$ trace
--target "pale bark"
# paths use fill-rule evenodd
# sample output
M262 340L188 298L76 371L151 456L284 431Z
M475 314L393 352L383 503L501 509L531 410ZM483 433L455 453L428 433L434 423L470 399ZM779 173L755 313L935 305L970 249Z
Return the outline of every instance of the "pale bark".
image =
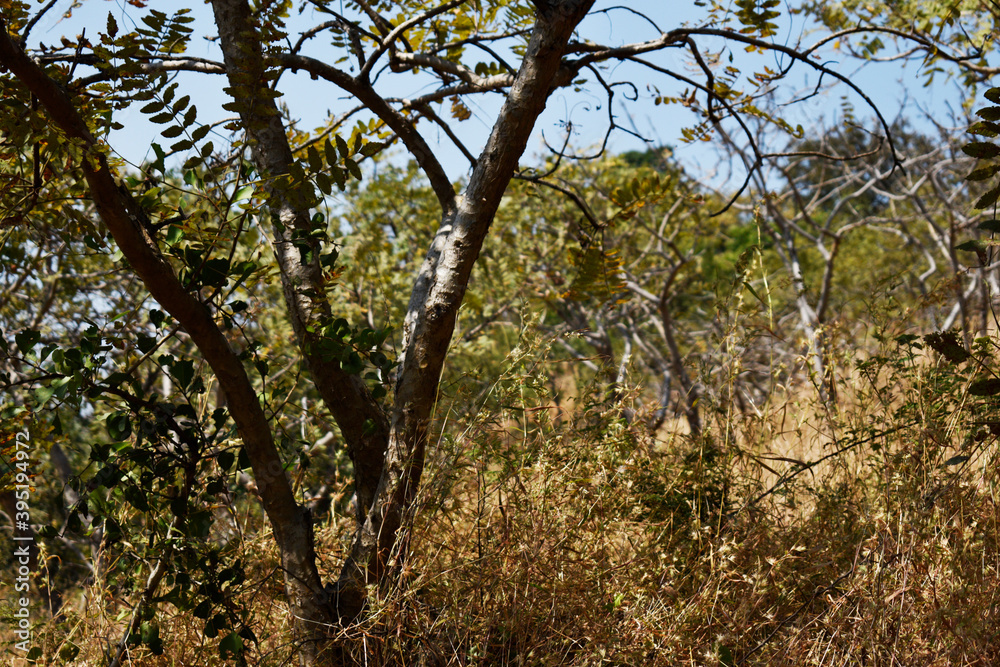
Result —
M566 0L538 3L538 17L521 66L464 193L452 216L446 213L414 285L404 326L404 352L395 394L388 451L375 502L355 540L338 582L339 608L347 614L360 614L365 600L365 585L382 581L394 550L399 548L399 532L416 493L423 467L427 433L443 363L455 326L457 312L466 290L471 272L500 203L559 72L566 45L576 26L592 5L592 0Z
M361 526L340 578L334 605L326 595L316 567L312 528L308 513L296 503L269 426L247 374L206 307L180 283L149 232L144 213L114 178L71 100L8 38L4 24L0 45L1 62L31 89L64 132L91 149L82 167L99 212L129 262L159 304L182 325L216 373L252 464L257 484L281 553L286 592L301 637L303 662L318 662L326 623L355 619L364 608L367 584L382 583L420 481L428 429L443 364L474 263L537 120L554 85L569 81L573 69L560 68L568 40L593 0L538 1L538 17L524 59L484 151L480 155L464 196L458 202L439 162L409 121L375 94L366 76L351 77L315 61L295 56L281 58L283 66L310 68L353 93L393 129L425 170L442 205L442 223L415 282L404 326L404 348L390 422L358 377L344 373L335 362L324 360L313 343L331 312L316 251L308 263L291 243L293 231L309 229L308 201L273 185L273 178L287 172L294 159L274 101L261 88L267 68L247 0L212 0L231 88L240 94L241 115L254 161L263 177L276 232L276 249L289 316L317 388L346 438L356 469ZM395 36L388 34L383 49Z

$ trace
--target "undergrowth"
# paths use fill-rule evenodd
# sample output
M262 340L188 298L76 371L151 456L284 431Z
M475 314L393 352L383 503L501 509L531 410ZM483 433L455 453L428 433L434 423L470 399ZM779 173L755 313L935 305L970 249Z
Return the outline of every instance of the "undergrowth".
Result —
M441 436L432 449L395 591L374 597L368 620L341 642L364 665L991 665L1000 655L1000 609L997 488L997 429L992 396L969 396L970 368L946 360L913 336L882 336L876 350L839 378L839 410L832 411L799 389L779 390L754 413L736 415L724 404L702 406L713 416L699 436L650 431L629 398L590 387L568 409L542 379L551 374L547 340L526 328L498 380L475 397L474 409L463 415L441 410ZM226 589L227 606L254 634L242 659L222 656L217 643L203 635L204 621L162 605L157 623L165 654L153 657L144 646L128 653L132 665L292 664L295 660L281 589L278 557L264 528L226 547L245 567L243 583ZM128 615L128 593L99 581L66 605L62 617L41 622L36 629L50 664L102 664ZM332 574L343 556L351 521L335 514L316 529L323 567ZM980 341L978 369L991 368L989 341Z

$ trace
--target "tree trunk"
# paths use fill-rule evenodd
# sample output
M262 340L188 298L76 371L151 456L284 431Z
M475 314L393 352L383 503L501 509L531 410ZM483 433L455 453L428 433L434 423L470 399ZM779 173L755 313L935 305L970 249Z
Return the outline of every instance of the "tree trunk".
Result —
M274 249L280 270L284 299L295 336L316 387L345 438L354 469L360 523L372 501L381 473L389 425L385 413L375 401L361 378L343 371L338 361L321 352L322 328L333 320L320 262L321 244L311 232L310 203L303 194L278 186L274 179L288 173L294 160L280 112L267 85L268 77L259 34L246 0L212 0L229 82L228 91L237 104L254 163L263 180L274 227ZM308 243L308 262L298 246Z
M127 191L116 183L104 157L69 97L14 44L0 19L0 62L29 88L68 136L80 141L89 152L81 165L98 211L123 253L156 301L182 325L215 373L242 438L281 556L287 595L305 665L329 659L322 653L329 624L357 619L366 604L367 584L383 584L421 477L429 424L442 368L472 269L523 151L554 84L572 75L572 67L560 70L564 50L577 25L593 5L593 0L536 0L537 19L519 71L486 146L478 160L463 198L452 205L441 174L429 174L443 205L442 222L414 284L403 328L403 351L390 421L359 378L342 371L338 363L324 358L315 344L331 312L318 259L321 246L314 240L305 256L293 242L310 230L309 200L291 190L277 187L274 178L287 173L294 160L278 110L266 85L267 68L257 27L246 0L212 0L232 93L237 101L254 161L262 177L275 229L276 249L289 316L316 386L341 429L354 461L361 525L331 601L325 592L317 570L310 514L296 503L266 418L247 373L214 320L208 306L185 289L158 248L145 214ZM426 147L412 128L394 128L394 117L388 123L417 154ZM343 83L358 86L360 95L370 91L370 83L354 79ZM424 169L437 163L425 154Z
M356 536L338 583L338 608L349 616L362 613L367 583L381 583L399 543L398 536L415 495L422 472L428 427L443 364L471 272L498 208L540 113L544 108L561 65L563 53L571 34L593 4L593 0L537 1L538 15L522 64L454 215L446 212L415 282L404 324L404 353L395 393L388 450L376 497L364 525Z
M149 220L126 189L116 183L105 157L66 93L12 41L5 21L0 18L0 63L30 90L69 138L79 141L86 152L80 164L98 211L123 254L155 300L182 325L214 372L227 397L229 411L237 426L253 470L265 511L272 525L281 556L290 609L304 642L303 654L307 660L316 656L323 624L334 618L316 568L311 521L308 513L296 503L267 419L243 366L214 320L209 308L184 288L150 234Z

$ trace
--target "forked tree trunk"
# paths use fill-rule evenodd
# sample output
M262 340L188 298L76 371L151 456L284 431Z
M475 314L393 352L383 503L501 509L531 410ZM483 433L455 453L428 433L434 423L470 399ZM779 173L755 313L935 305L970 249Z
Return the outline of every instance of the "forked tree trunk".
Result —
M510 182L536 122L559 75L563 52L574 30L593 4L593 0L537 1L538 15L523 61L485 147L476 163L470 181L453 214L446 212L414 284L404 325L404 352L393 405L389 445L375 501L355 539L338 583L338 608L350 617L361 613L365 600L365 586L383 581L422 474L428 427L443 363L454 329L458 309L464 296L470 276L503 195Z
M553 86L571 80L573 68L560 69L566 44L594 0L536 0L537 19L518 73L463 197L453 206L438 164L412 126L404 127L397 116L386 119L424 166L443 205L442 222L416 279L404 325L404 350L390 420L372 399L363 382L317 354L312 335L330 314L316 253L305 263L287 235L309 227L308 206L292 192L268 189L268 205L277 221L276 248L289 315L315 384L345 437L356 468L360 526L332 598L327 594L318 575L310 516L295 500L268 423L248 375L206 306L182 286L151 234L144 214L125 189L118 186L96 143L68 96L13 42L0 19L0 62L29 88L65 133L92 150L82 167L98 211L126 258L159 304L181 323L215 373L240 433L281 555L286 593L305 665L332 660L323 650L329 625L355 620L364 609L368 584L383 584L421 477L428 428L443 364L471 272L503 196ZM266 70L259 36L246 0L212 0L232 92L241 96L241 116L256 165L265 180L286 173L294 159L272 98L261 91ZM345 79L316 66L324 77L356 89L354 93L378 114L391 114L365 80Z

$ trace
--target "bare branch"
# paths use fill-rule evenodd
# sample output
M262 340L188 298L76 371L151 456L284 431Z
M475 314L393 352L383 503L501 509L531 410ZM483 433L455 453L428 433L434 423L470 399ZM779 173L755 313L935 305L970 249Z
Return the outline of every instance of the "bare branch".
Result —
M395 58L401 65L430 68L439 74L451 75L474 87L476 91L483 90L490 90L502 87L509 87L514 82L514 74L499 74L488 77L482 77L463 65L440 57L426 54L404 53L395 54Z
M31 31L34 27L43 17L59 0L49 0L49 2L38 11L29 21L24 28L20 39L19 40L19 45L21 49L25 49L27 44L27 40Z
M360 79L367 80L375 64L382 55L392 48L394 42L402 36L408 29L440 14L466 3L469 0L449 0L448 2L426 11L403 22L391 30L384 38L379 46L363 65L359 74Z
M443 209L447 211L455 206L455 192L450 180L433 151L409 120L393 108L368 84L318 60L300 55L282 54L277 56L277 60L284 66L294 69L301 69L333 83L353 95L398 135L426 175Z
M471 167L474 168L476 163L475 157L458 137L451 128L451 126L437 115L428 103L420 106L418 110L422 115L428 118L433 122L445 133L455 146L459 149L469 162Z
M540 176L528 176L520 173L515 175L515 179L533 183L556 191L564 195L571 200L576 207L581 211L595 231L601 230L604 226L597 219L592 212L589 207L579 194L570 189L547 180Z

